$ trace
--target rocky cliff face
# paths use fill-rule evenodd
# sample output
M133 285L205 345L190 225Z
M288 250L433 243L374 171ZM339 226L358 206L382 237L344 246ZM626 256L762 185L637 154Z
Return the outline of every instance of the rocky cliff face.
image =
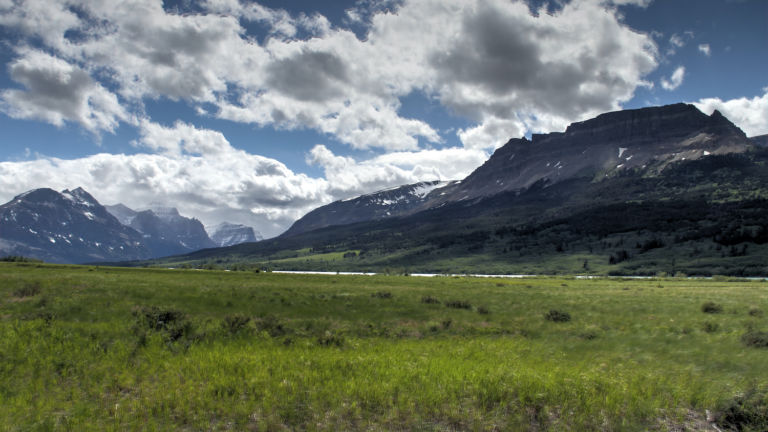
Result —
M745 134L717 111L710 116L705 115L692 105L677 104L665 106L607 113L590 120L571 124L564 133L534 134L530 140L525 138L513 139L495 152L489 160L443 197L444 202L488 196L507 191L521 190L541 181L552 183L577 176L590 176L609 175L613 172L656 164L661 167L670 162L696 159L712 154L742 152L754 145Z
M219 246L210 239L201 222L196 219L181 216L176 208L168 207L161 207L140 211L133 210L122 204L107 206L107 210L121 222L142 234L143 240L153 252L153 256L163 256L184 253L205 248Z
M201 222L197 219L182 217L174 207L173 211L161 212L162 216L158 216L154 210L146 210L138 212L128 226L142 233L145 240L152 248L158 256L172 255L217 246L208 236Z
M209 237L198 220L183 217L174 209L160 209L160 217L152 210L137 212L121 204L107 207L103 206L82 188L57 192L51 189L41 188L22 194L0 207L0 255L21 255L41 259L48 262L75 263L145 259L184 253L217 246Z
M149 258L153 256L151 251L143 241L141 234L130 228L123 225L83 189L65 190L60 193L48 188L41 188L22 194L0 207L0 255L22 255L42 259L49 262L76 263Z
M261 241L262 237L260 233L255 232L253 228L245 225L224 222L220 224L206 228L212 241L221 247L230 246L243 243Z
M675 104L666 106L611 112L586 121L571 124L564 132L532 135L530 140L524 137L511 139L465 179L436 186L432 183L411 185L333 203L314 210L296 222L284 235L292 235L331 225L339 225L411 214L455 202L479 200L505 192L520 192L536 184L543 186L578 177L592 178L596 180L628 170L650 168L661 170L670 163L683 160L694 160L710 155L744 152L755 145L743 132L717 111L708 117L692 105ZM409 191L427 184L429 188L415 200Z

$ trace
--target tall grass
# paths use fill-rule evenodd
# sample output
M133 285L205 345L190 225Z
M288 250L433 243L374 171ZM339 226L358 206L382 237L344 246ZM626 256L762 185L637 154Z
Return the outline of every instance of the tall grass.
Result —
M492 280L466 278L433 278L282 275L2 264L0 272L0 423L7 430L229 430L489 430L671 430L689 423L691 415L704 425L705 409L728 414L729 402L748 389L767 386L768 349L745 345L742 335L768 330L768 319L749 310L768 308L768 291L764 282L676 280L582 280L555 278ZM423 298L461 299L470 304L492 305L492 315L449 307ZM553 323L544 317L550 310L569 311L571 321ZM724 309L720 314L702 314L701 304L714 301ZM33 296L18 295L22 286L40 287Z

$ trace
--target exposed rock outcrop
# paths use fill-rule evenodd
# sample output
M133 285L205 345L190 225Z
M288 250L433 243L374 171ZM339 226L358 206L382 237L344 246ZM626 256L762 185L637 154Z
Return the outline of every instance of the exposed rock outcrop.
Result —
M226 222L210 227L206 227L206 230L209 234L211 240L219 246L224 247L243 243L260 241L262 238L261 234L254 231L252 227L240 224L234 224Z

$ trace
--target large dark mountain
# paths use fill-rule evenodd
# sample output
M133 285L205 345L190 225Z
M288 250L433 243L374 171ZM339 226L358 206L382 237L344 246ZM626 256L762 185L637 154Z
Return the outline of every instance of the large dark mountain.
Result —
M146 259L190 252L201 249L220 246L209 238L202 224L198 220L181 216L175 208L159 208L137 212L121 204L113 206L103 206L82 188L58 192L44 187L22 194L0 207L0 255L21 255L51 262L68 263Z
M672 162L697 159L710 155L744 152L753 145L743 132L716 110L711 116L705 115L692 105L676 104L660 107L620 111L603 114L593 119L571 124L564 133L534 134L531 140L524 138L512 139L496 151L488 161L455 187L436 199L442 202L489 196L502 192L522 190L544 179L550 184L579 176L609 176L617 171L648 167L649 163L660 169Z
M136 231L123 225L89 194L81 188L59 192L45 188L41 188L22 194L0 207L0 253L4 255L20 255L38 258L51 262L87 262L130 259L143 259L155 256L150 249L143 241L142 235Z
M398 206L401 200L392 200L392 190L331 204L309 213L281 237L257 243L202 251L153 263L166 265L179 262L231 266L247 263L278 269L339 270L372 270L401 269L432 272L652 274L666 273L768 275L768 168L768 150L756 144L717 111L709 117L690 105L681 104L609 113L569 126L565 132L511 140L466 179L437 188L407 206Z
M449 203L488 197L504 192L522 191L539 182L550 184L580 176L607 177L619 172L645 168L651 165L658 170L673 162L699 159L703 156L744 152L755 144L747 139L743 132L717 111L710 116L705 115L692 105L676 104L660 107L620 111L603 114L593 119L570 125L564 133L534 134L531 140L525 138L511 139L494 153L491 158L462 181L418 183L332 203L312 211L294 223L284 236L289 236L328 226L405 216Z

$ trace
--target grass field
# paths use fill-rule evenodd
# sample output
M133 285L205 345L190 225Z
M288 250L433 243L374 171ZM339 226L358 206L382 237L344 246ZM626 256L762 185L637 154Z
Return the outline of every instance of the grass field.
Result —
M3 430L472 430L629 430L714 430L706 421L706 409L715 414L720 429L764 430L768 425L768 285L765 281L662 279L594 279L552 278L496 279L439 277L298 275L243 272L114 268L0 263L0 424Z

